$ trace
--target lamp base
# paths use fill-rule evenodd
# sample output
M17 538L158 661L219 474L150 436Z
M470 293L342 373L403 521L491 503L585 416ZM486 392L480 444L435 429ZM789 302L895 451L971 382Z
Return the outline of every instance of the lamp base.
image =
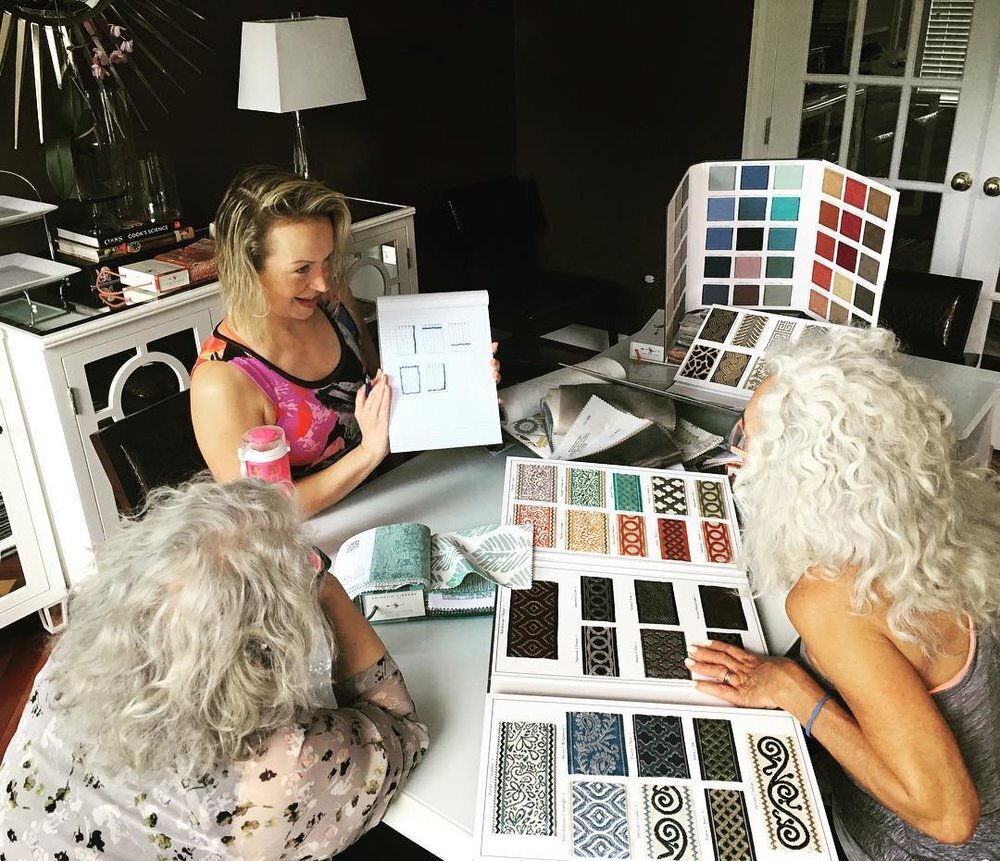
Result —
M306 146L306 139L304 127L301 121L300 112L295 110L296 134L293 146L292 156L293 170L299 177L306 179L310 179L310 174Z

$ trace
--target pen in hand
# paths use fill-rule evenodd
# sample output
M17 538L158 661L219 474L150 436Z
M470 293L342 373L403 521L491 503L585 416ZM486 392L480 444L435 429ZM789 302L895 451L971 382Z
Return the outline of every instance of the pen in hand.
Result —
M372 386L372 381L370 376L366 372L365 377L365 393L366 397L371 394Z

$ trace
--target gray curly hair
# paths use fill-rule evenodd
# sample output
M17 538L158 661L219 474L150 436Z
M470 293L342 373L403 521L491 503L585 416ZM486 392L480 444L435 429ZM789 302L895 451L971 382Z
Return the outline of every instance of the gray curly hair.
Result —
M91 760L147 774L166 770L191 778L215 767L261 755L272 732L306 716L318 705L310 681L309 658L315 637L324 636L333 651L333 634L318 601L318 577L295 504L269 485L248 479L220 485L200 477L185 486L152 491L142 520L129 522L96 550L96 571L70 598L68 624L52 657L57 707L66 710L92 741Z

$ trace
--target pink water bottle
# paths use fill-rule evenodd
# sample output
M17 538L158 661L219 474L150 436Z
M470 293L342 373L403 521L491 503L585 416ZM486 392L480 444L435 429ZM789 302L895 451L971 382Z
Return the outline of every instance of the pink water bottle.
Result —
M242 476L282 485L289 493L292 488L289 451L284 432L281 427L273 425L265 425L252 428L243 434L238 452Z

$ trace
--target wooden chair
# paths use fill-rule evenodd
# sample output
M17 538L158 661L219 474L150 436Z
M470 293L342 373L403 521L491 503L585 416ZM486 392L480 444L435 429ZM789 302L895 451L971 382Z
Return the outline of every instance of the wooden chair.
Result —
M135 515L141 510L147 495L156 486L180 484L206 467L196 442L190 414L190 391L184 390L91 434L92 443L110 481L120 513L125 516Z

